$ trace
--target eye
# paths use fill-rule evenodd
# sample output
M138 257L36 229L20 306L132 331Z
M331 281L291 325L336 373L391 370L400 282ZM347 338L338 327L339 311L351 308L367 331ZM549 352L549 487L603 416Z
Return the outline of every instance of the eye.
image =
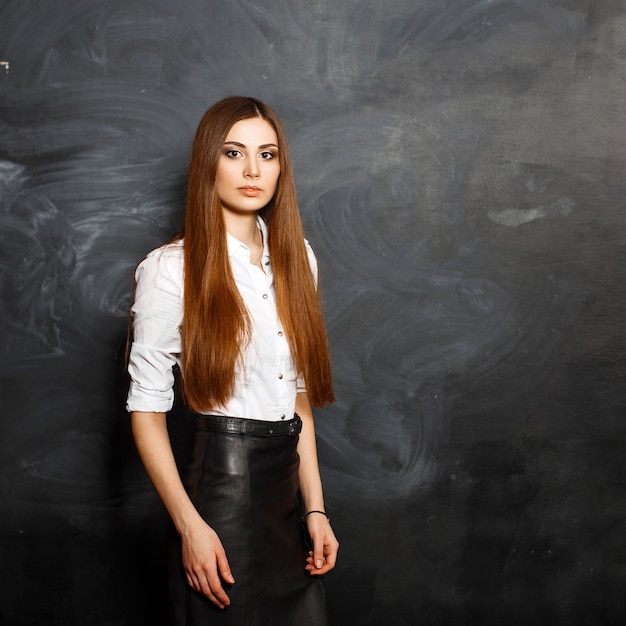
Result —
M223 154L227 157L233 159L237 158L242 156L242 154L239 150L235 149L226 149Z
M270 151L264 151L259 154L259 158L262 160L270 160L274 158L276 156L274 152Z

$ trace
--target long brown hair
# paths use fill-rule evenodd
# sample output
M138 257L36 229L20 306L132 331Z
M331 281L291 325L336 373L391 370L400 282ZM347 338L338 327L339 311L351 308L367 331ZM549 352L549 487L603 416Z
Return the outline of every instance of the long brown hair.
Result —
M268 225L268 242L274 274L278 313L288 339L296 371L302 373L311 403L317 407L334 400L328 344L321 303L308 260L297 202L293 172L285 131L276 113L261 101L244 97L230 97L217 102L202 117L193 142L188 181L185 223L181 235L184 239L184 304L181 354L183 391L187 404L195 411L205 411L225 404L234 392L236 367L250 334L250 318L233 277L227 251L226 227L215 183L218 163L228 131L236 122L255 117L263 118L274 128L278 139L280 174L275 196L259 213Z

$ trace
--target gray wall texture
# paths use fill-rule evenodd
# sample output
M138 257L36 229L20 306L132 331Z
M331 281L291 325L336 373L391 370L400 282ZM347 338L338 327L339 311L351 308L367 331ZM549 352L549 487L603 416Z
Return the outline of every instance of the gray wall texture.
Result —
M165 625L165 538L168 521L136 457L124 408L126 386L123 357L132 270L145 253L170 238L180 223L191 138L203 111L219 97L236 94L258 96L279 110L289 133L306 233L319 257L338 396L337 403L317 412L319 448L329 510L342 544L340 565L326 580L337 625L589 625L626 623L626 332L624 323L626 266L626 7L618 0L229 0L5 0L0 3L0 366L3 403L0 432L0 621L8 626ZM171 416L173 437L182 463L189 435L188 418L178 409Z

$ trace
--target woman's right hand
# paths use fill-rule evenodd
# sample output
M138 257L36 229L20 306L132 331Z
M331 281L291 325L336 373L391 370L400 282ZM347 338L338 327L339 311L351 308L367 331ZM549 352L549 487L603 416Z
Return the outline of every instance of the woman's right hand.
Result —
M181 535L183 564L189 585L196 591L203 594L213 603L220 608L224 608L230 604L230 600L222 585L222 581L228 584L234 584L235 580L231 572L224 548L216 532L200 518Z
M133 412L131 416L133 435L142 461L173 522L181 537L182 543L183 564L189 584L195 590L203 594L218 607L223 608L231 603L222 586L222 581L231 584L235 582L230 569L222 543L213 529L204 522L186 493L178 471L169 438L165 413Z

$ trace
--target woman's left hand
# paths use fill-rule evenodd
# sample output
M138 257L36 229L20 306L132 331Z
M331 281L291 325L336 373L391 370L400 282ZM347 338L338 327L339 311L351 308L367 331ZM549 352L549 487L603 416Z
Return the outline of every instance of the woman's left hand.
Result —
M323 575L335 567L339 545L334 533L326 516L319 513L314 513L306 517L306 523L308 531L313 543L313 551L310 551L306 560L307 564L305 568L312 575Z

